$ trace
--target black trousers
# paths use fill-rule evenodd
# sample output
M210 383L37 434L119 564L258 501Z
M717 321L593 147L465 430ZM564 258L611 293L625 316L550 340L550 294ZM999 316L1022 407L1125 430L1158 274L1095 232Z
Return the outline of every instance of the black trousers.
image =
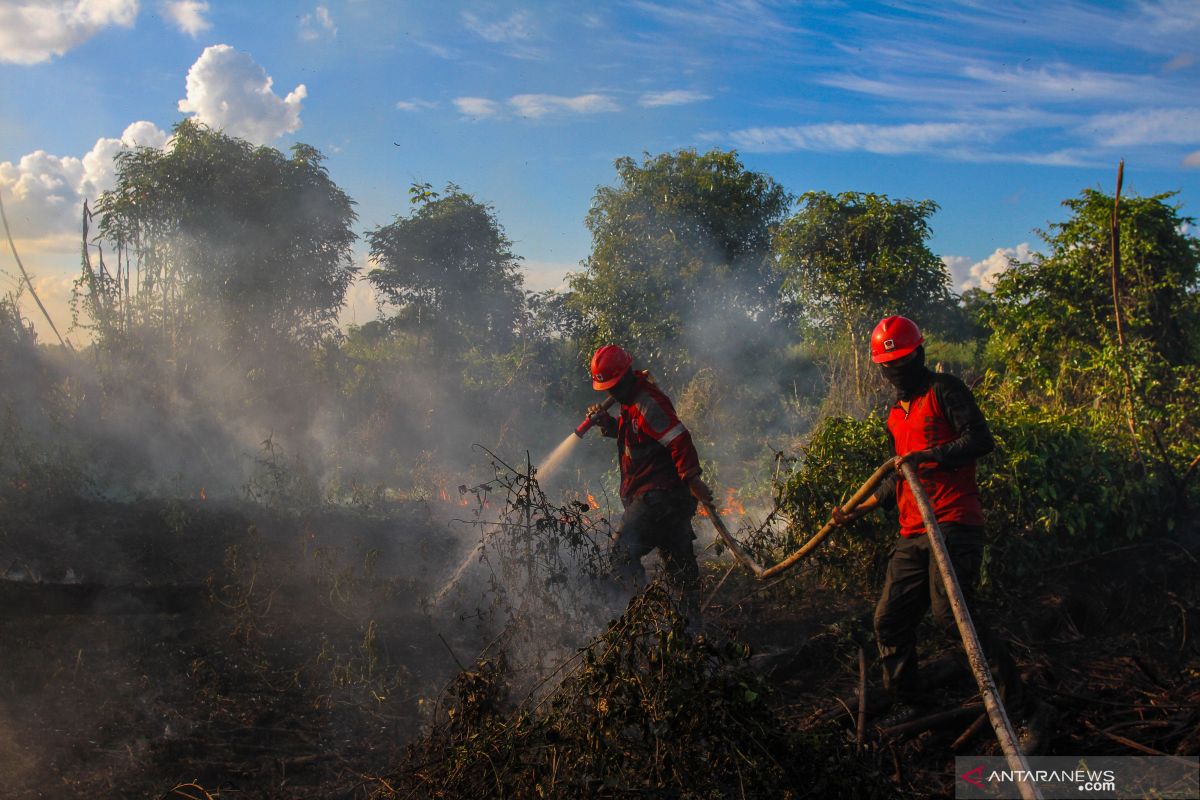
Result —
M682 596L684 614L696 624L699 620L699 570L692 543L695 537L691 522L698 503L685 487L672 491L651 491L635 496L626 507L613 546L614 572L623 592L630 594L639 590L645 583L645 570L640 560L653 550L658 549L669 579Z
M874 625L883 669L885 686L893 695L903 699L910 699L922 693L918 672L916 630L926 611L932 609L934 621L942 629L958 638L956 625L945 588L926 534L899 538L891 554L883 591L875 610ZM973 599L983 557L983 529L979 526L943 523L941 528L952 563L985 654L991 665L994 677L1008 704L1018 704L1022 701L1019 675L1006 645L996 637L979 613Z

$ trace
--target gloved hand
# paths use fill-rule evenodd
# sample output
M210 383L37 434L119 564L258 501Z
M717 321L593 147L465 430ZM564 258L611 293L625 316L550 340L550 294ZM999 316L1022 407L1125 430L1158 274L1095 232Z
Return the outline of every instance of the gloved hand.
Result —
M903 455L897 456L893 459L894 468L899 472L903 463L909 463L915 468L919 467L922 463L933 461L933 455L932 450L925 449L911 451Z
M711 490L698 474L689 480L688 487L694 497L700 502L707 505L711 505L713 501L713 495Z
M607 410L600 404L593 404L587 408L587 417L591 418L602 414L611 417Z

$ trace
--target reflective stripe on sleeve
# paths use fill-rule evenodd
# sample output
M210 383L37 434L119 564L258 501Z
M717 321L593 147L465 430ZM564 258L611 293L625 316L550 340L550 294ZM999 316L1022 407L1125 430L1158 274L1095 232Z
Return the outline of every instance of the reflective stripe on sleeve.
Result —
M661 436L658 440L659 444L666 446L672 441L687 430L681 421Z

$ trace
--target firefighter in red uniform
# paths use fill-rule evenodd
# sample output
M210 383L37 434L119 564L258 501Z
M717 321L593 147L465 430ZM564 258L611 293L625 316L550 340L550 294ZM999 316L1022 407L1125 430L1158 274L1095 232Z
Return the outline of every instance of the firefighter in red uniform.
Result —
M969 388L956 376L928 371L924 363L923 336L915 323L901 316L883 318L871 336L871 356L897 394L887 419L887 430L894 449L896 473L850 515L836 507L832 516L839 525L862 516L882 505L898 504L901 532L890 557L884 587L873 616L885 685L894 700L893 712L883 725L896 724L916 715L924 693L919 677L915 635L919 623L931 605L936 624L950 632L956 627L943 582L931 552L924 524L910 487L898 472L902 463L913 463L932 505L969 607L982 562L984 520L976 477L976 460L994 450L994 440ZM1010 710L1022 703L1020 679L1007 648L975 617L979 636Z
M640 560L657 547L669 576L683 594L683 612L693 629L700 629L699 572L692 544L695 536L690 523L699 502L712 503L712 493L700 477L702 469L690 433L676 415L670 399L650 380L646 372L633 370L631 356L615 344L599 348L590 361L594 389L608 392L621 406L620 418L615 419L597 403L587 410L605 437L617 439L621 478L620 494L625 511L613 545L615 570L627 590L636 591L645 581L645 572Z

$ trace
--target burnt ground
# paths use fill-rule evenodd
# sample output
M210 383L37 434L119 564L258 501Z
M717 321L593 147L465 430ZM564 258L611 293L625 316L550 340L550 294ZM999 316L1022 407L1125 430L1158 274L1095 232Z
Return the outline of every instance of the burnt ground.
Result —
M424 698L435 694L456 670L430 618L413 599L430 594L429 580L444 577L457 551L422 502L389 509L385 515L347 511L294 516L240 503L80 500L50 505L9 507L0 524L0 767L4 798L164 797L178 784L195 783L223 797L350 797L371 772L392 761L425 717Z
M976 608L1010 644L1026 685L1031 715L1044 730L1044 755L1198 755L1200 746L1200 544L1193 535L1187 545L1178 540L1156 540L1117 548L1095 557L1047 565L1021 581L1019 591L981 597ZM855 739L860 646L867 664L868 708L873 711L886 704L871 634L874 597L840 595L796 581L762 588L739 576L736 587L725 586L714 600L708 616L733 627L761 653L760 662L779 691L780 710L790 724L803 731L841 730L849 740ZM899 795L918 797L954 796L955 755L1003 755L980 706L974 681L957 644L934 630L927 617L920 633L923 672L930 684L928 714L963 709L934 728L885 735L869 716L862 757L889 776Z
M384 508L287 514L240 502L75 500L50 504L9 503L0 522L0 695L0 769L6 798L130 797L321 798L374 796L429 717L431 702L456 672L455 658L469 663L484 639L438 637L453 628L420 602L452 571L462 553L430 506L417 502ZM1075 563L1051 565L1021 582L1020 593L990 597L982 610L1010 640L1032 693L1045 707L1051 754L1133 754L1150 751L1194 756L1200 749L1200 548L1161 539ZM859 647L867 654L869 683L877 689L869 624L874 598L829 592L798 577L760 587L736 572L719 587L705 615L714 628L750 642L776 691L773 703L789 728L852 737ZM889 778L897 795L952 796L953 755L998 752L986 724L967 734L980 712L968 710L941 728L886 737L870 724L861 758ZM936 711L977 702L969 675L953 668L953 646L945 639L923 653L931 661L942 658ZM710 563L704 580L714 588L726 567Z

